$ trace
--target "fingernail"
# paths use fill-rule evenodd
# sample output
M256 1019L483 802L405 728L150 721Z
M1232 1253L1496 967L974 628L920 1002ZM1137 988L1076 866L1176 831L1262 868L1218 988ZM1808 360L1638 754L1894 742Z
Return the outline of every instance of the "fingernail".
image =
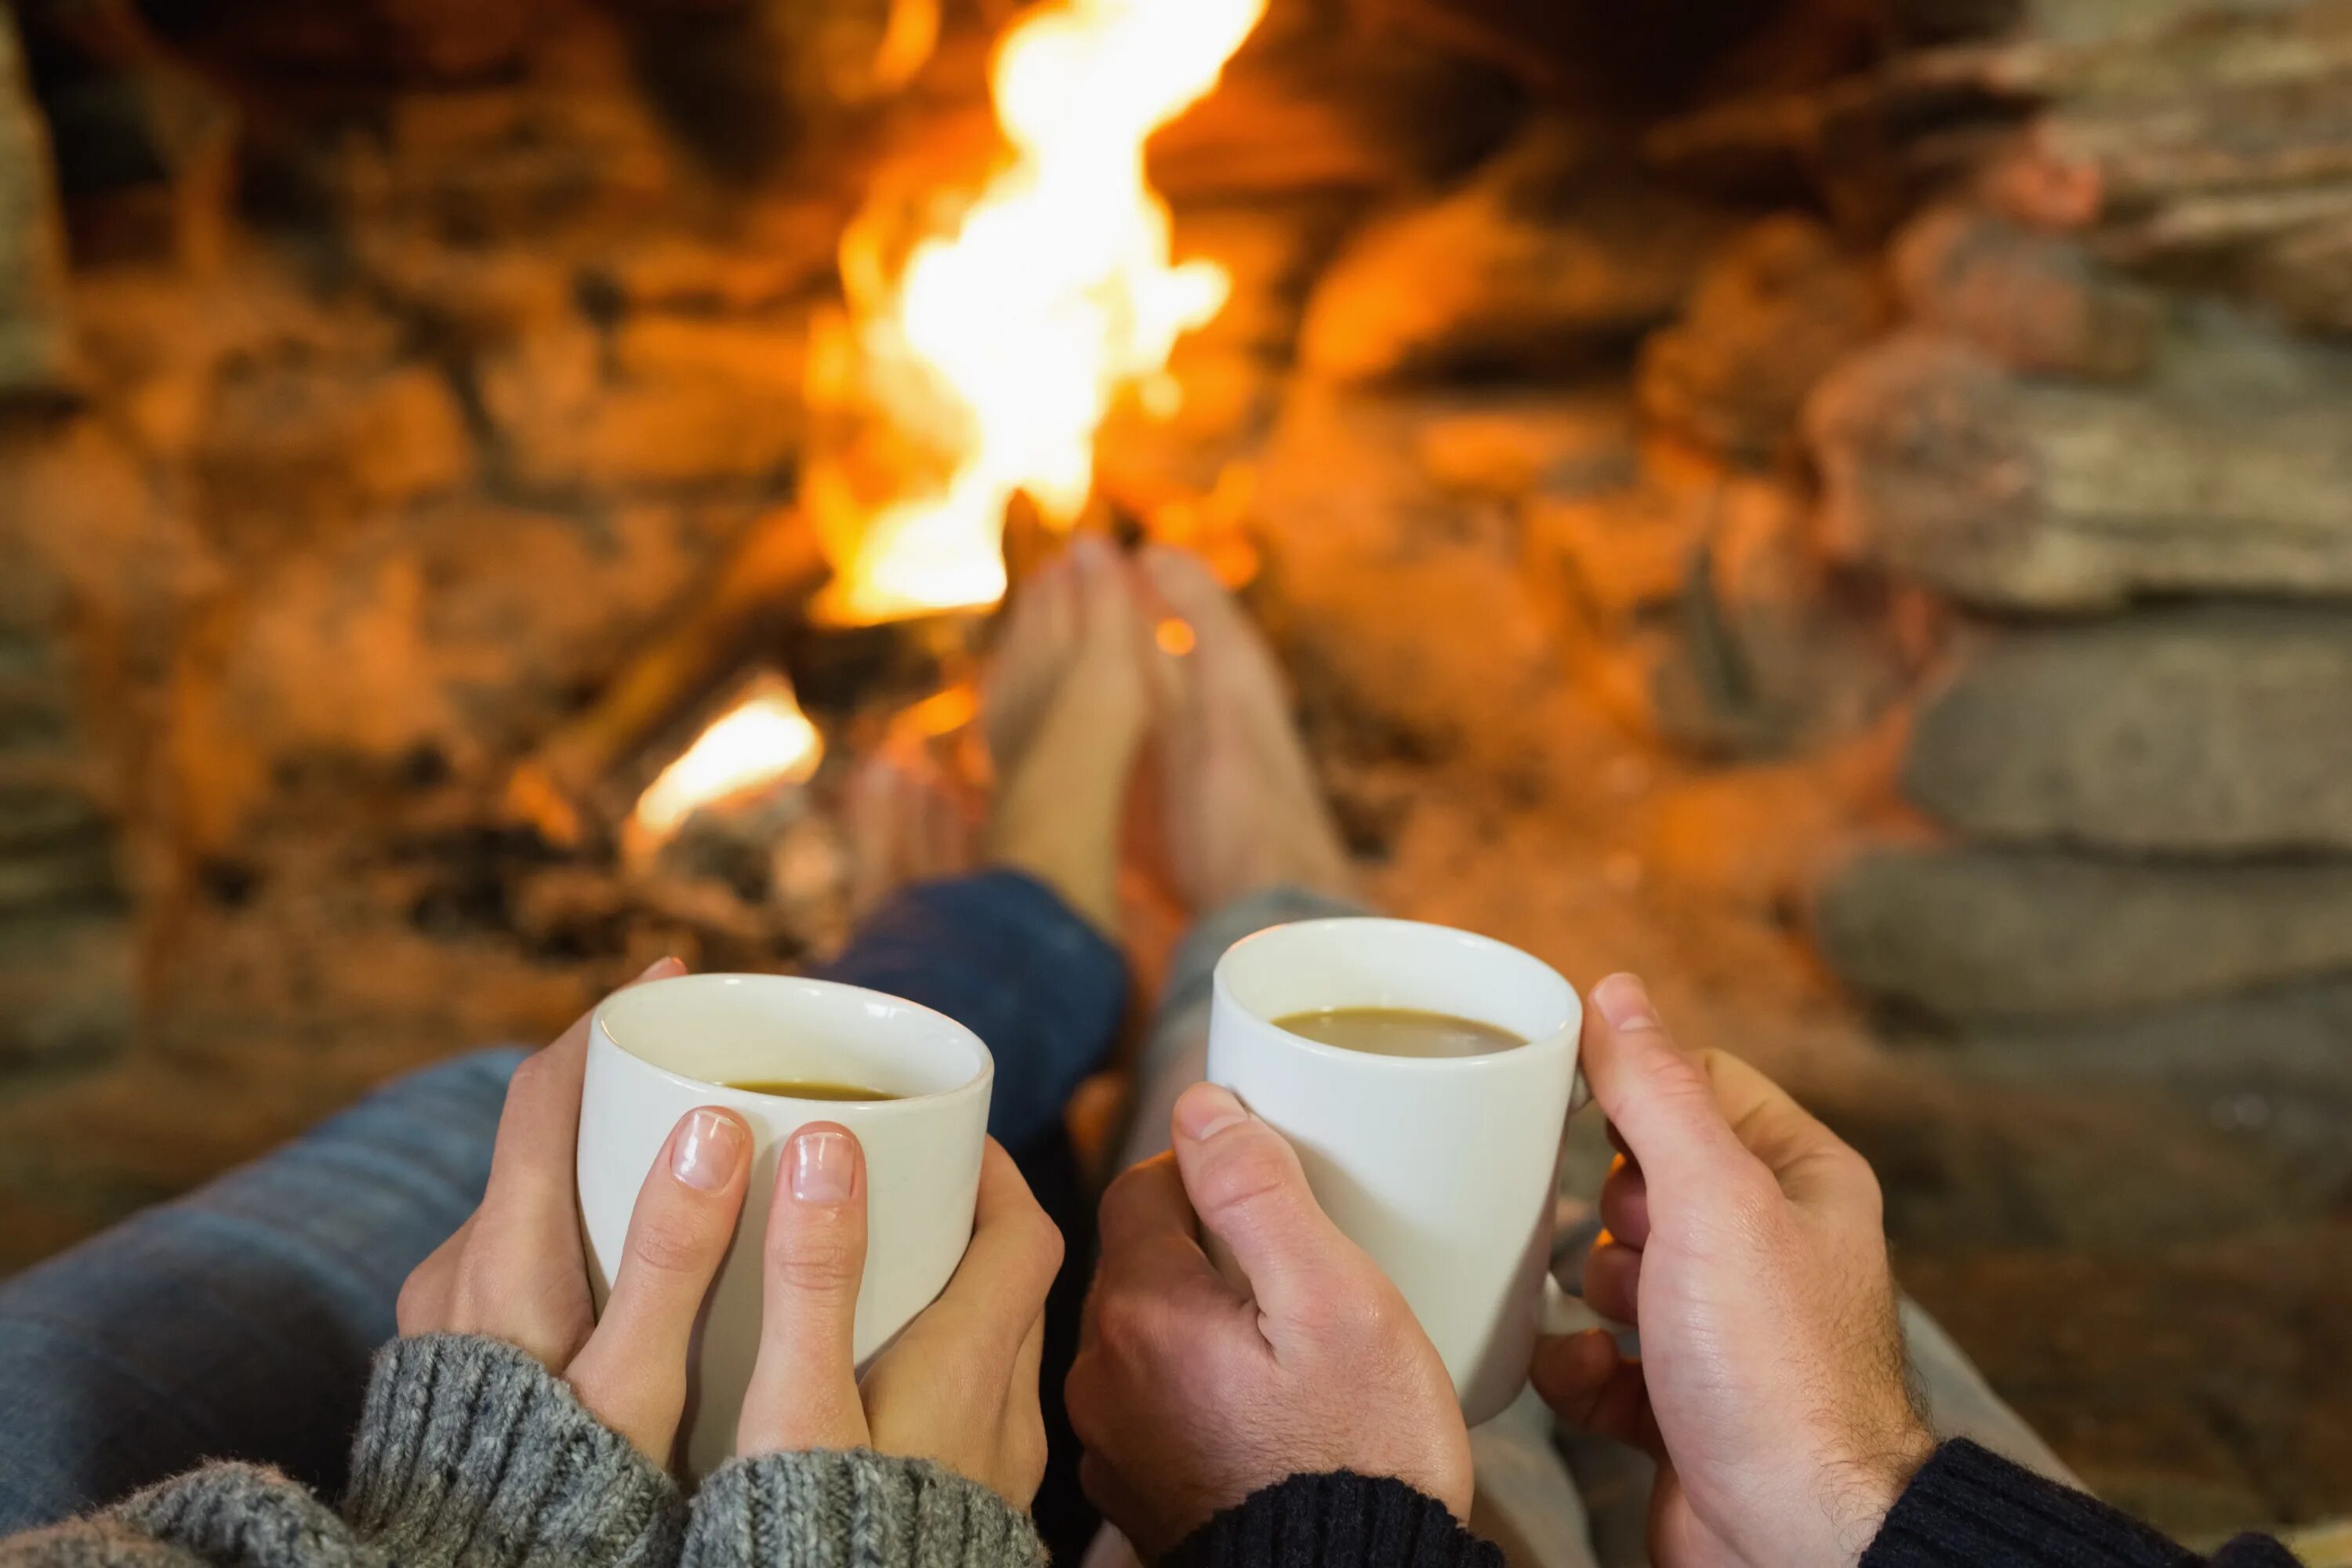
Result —
M1662 1024L1643 982L1632 973L1620 973L1607 977L1593 989L1592 1003L1614 1028L1624 1032L1661 1029Z
M1180 1099L1174 1113L1178 1130L1191 1141L1204 1142L1222 1131L1248 1119L1248 1112L1236 1097L1223 1086L1204 1084L1194 1087Z
M731 1117L706 1107L690 1113L686 1129L674 1144L672 1174L684 1184L707 1192L720 1190L730 1183L742 1160L744 1141L742 1127Z
M638 982L651 980L670 972L682 972L685 967L683 961L673 955L666 955L654 961L637 978Z
M838 1204L850 1198L855 1174L855 1152L847 1133L833 1130L817 1130L800 1133L793 1140L791 1179L793 1195L800 1202L827 1205Z

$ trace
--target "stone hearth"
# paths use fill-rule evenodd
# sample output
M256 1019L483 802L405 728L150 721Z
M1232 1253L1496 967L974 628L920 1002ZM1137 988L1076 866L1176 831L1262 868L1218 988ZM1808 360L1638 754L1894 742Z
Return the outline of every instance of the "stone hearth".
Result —
M2095 1487L2185 1534L2352 1513L2352 1411L2326 1395L2352 1352L2352 5L2341 0L1689 0L1653 6L1501 0L1277 0L1219 89L1152 144L1180 253L1223 262L1234 299L1176 352L1179 413L1116 416L1098 449L1102 510L1237 562L1296 678L1303 722L1370 884L1398 911L1489 930L1591 981L1643 969L1682 1029L1782 1074L1878 1163L1904 1279ZM355 0L343 6L23 0L0 8L0 1268L20 1266L251 1154L394 1073L479 1042L543 1038L600 991L667 951L702 966L786 966L840 940L845 898L831 763L768 856L635 874L607 830L660 742L653 721L607 756L621 693L690 654L710 687L758 664L788 668L845 762L958 655L966 626L846 638L807 624L817 545L798 509L811 321L838 300L837 243L867 189L894 179L966 184L992 152L982 68L1010 0L950 0L929 61L899 85L869 77L888 0ZM586 831L517 805L518 774L557 780Z

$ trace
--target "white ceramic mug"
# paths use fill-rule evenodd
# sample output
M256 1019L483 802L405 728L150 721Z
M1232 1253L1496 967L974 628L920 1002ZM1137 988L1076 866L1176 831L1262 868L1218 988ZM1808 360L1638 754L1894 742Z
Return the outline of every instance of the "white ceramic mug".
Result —
M855 1321L854 1356L861 1365L939 1295L961 1258L971 1233L993 1074L992 1058L975 1034L940 1013L887 994L834 983L784 976L705 973L656 981L618 992L595 1008L590 1031L576 1172L594 1302L601 1312L639 1192L667 1135L686 1111L707 1104L737 1111L752 1131L754 1164L741 1219L698 1326L687 1410L686 1468L698 1479L732 1455L741 1403L761 1338L761 1256L781 1143L803 1124L836 1121L858 1137L866 1163L869 1242ZM884 1101L803 1100L727 1087L729 1081L843 1082L906 1097Z
M1409 921L1364 918L1310 921L1271 928L1234 945L1215 968L1207 1071L1293 1143L1321 1207L1395 1282L1445 1362L1468 1423L1498 1415L1523 1386L1531 1362L1549 1251L1559 1163L1573 1089L1582 1009L1573 987L1549 965L1517 949L1469 932ZM1433 1011L1496 1026L1526 1038L1524 1047L1450 1059L1370 1055L1317 1042L1276 1026L1277 1017L1344 1006Z

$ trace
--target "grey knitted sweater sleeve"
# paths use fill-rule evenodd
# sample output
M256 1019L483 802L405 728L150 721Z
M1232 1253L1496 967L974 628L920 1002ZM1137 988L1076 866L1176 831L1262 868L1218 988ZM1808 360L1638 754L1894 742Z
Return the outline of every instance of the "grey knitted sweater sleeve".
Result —
M688 1551L701 1568L1037 1568L1044 1557L1026 1519L993 1495L930 1464L858 1452L778 1455L731 1463L713 1476L689 1510L672 1479L583 1408L567 1385L513 1346L473 1336L431 1335L394 1342L379 1353L354 1453L350 1493L340 1514L278 1473L250 1465L214 1464L154 1486L95 1514L0 1541L0 1568L675 1568Z
M992 1491L929 1461L897 1458L857 1449L772 1454L731 1461L707 1478L694 1501L680 1568L1043 1568L1047 1554L1029 1519Z

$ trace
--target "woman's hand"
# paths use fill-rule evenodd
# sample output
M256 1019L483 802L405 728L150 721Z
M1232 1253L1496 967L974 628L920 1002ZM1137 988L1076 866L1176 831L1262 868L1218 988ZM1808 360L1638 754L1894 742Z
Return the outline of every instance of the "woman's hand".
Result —
M872 1363L861 1387L852 1367L854 1315L866 1246L866 1184L862 1152L854 1135L839 1125L815 1122L798 1131L782 1149L764 1256L762 1339L737 1432L739 1454L867 1447L887 1455L932 1460L1027 1509L1044 1475L1046 1445L1038 1390L1045 1300L1062 1259L1063 1241L1003 1149L991 1139L985 1149L972 1241L945 1290Z
M750 1130L732 1113L714 1107L691 1110L677 1124L640 1189L604 1318L594 1316L581 1237L573 1167L589 1023L584 1015L551 1045L521 1063L510 1082L499 1127L488 1187L478 1210L410 1275L397 1299L396 1320L402 1336L440 1332L482 1334L517 1345L569 1383L585 1408L658 1465L670 1463L687 1394L687 1352L700 1303L727 1250L749 1180ZM665 958L632 984L670 977L684 971L677 960Z
M1130 1169L1106 1193L1101 1208L1101 1260L1087 1309L1081 1348L1066 1385L1070 1414L1087 1449L1080 1476L1089 1496L1149 1558L1166 1552L1219 1511L1296 1474L1343 1471L1402 1479L1466 1519L1474 1489L1468 1436L1444 1363L1396 1288L1318 1207L1291 1145L1223 1088L1202 1084L1188 1089L1173 1108L1173 1153ZM1246 1289L1229 1282L1212 1264L1195 1234L1197 1225L1224 1243L1248 1280Z

